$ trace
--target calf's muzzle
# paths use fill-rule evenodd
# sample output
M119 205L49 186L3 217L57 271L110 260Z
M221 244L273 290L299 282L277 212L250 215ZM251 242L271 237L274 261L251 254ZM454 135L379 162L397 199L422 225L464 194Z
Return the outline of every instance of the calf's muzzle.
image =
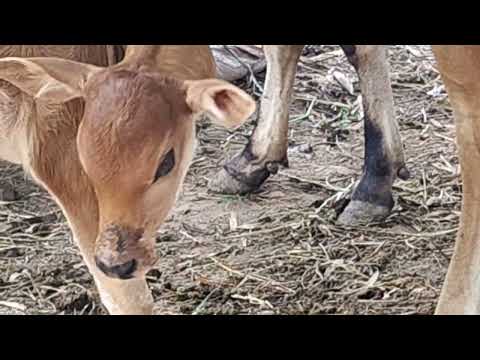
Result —
M143 229L138 229L122 225L110 224L101 231L97 239L95 251L95 263L99 270L109 277L124 280L130 279L143 276L152 269L157 259L155 249L155 237L146 235Z

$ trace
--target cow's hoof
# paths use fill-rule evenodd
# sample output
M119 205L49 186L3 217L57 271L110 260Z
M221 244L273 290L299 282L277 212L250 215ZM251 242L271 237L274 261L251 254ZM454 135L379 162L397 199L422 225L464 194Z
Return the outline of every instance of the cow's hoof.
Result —
M385 206L377 205L366 202L356 200L352 200L349 204L340 215L337 220L337 224L341 225L354 226L365 225L369 223L382 221L391 214L391 208Z
M250 185L244 182L239 181L232 176L223 168L209 181L208 189L213 192L221 194L234 195L243 195L254 192L258 187Z

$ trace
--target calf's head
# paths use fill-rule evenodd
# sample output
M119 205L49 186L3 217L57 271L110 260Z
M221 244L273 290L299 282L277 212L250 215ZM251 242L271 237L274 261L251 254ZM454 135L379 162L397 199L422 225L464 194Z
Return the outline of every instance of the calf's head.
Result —
M95 191L100 215L95 252L95 260L98 267L108 276L123 279L143 276L156 263L155 246L155 233L173 207L193 155L194 133L194 119L204 112L215 122L230 128L238 127L254 112L255 104L251 97L233 85L214 79L191 81L181 81L155 73L120 66L101 68L81 63L55 58L0 58L0 78L8 81L40 101L63 103L79 97L85 100L85 109L77 135L77 148L80 162Z

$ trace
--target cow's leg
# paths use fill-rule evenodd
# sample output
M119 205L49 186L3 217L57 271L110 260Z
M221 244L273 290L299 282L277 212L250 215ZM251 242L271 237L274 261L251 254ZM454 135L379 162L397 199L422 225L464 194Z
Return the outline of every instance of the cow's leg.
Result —
M463 199L460 229L457 236L454 254L452 258L436 311L437 314L480 314L480 181L480 46L433 46L434 52L453 108L457 131L457 140L462 173L463 187Z
M235 194L245 194L258 189L269 176L277 172L279 165L288 166L287 152L288 148L288 131L289 109L298 60L304 45L276 45L264 47L267 63L267 74L264 92L261 102L258 122L249 143L243 151L227 163L220 172L210 182L209 186L211 190L222 193Z
M403 179L407 179L409 174L405 166L402 142L395 119L393 99L385 47L368 45L343 45L342 47L350 62L355 68L359 77L364 107L364 124L365 150L364 169L362 177L352 196L352 200L338 219L339 223L351 225L367 222L380 220L389 215L394 205L392 194L392 185L397 176Z

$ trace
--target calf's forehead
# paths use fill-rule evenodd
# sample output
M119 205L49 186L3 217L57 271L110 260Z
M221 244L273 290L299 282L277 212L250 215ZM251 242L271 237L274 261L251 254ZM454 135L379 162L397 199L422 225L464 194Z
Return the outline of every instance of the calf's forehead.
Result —
M95 170L95 176L108 171L110 176L135 162L145 164L146 173L151 172L149 167L157 165L158 156L172 146L178 132L182 130L182 125L189 113L185 100L184 93L177 81L127 72L121 72L114 74L106 74L89 87L86 98L85 111L81 126L79 137L79 145L82 158L91 171Z
M102 129L106 130L110 128L125 132L125 136L143 136L154 133L160 135L174 128L176 121L188 112L184 95L179 83L173 80L163 79L157 76L122 71L120 72L108 73L93 84L89 89L86 100L85 123L94 130Z

